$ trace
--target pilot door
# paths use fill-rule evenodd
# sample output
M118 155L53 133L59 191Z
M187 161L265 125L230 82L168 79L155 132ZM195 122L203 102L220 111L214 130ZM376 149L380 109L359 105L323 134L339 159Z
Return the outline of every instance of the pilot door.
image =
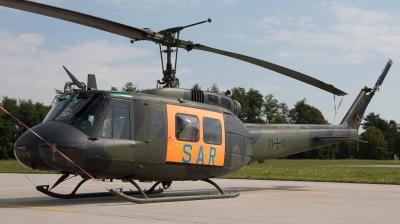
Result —
M95 150L93 158L99 161L97 162L102 165L102 173L124 176L128 174L129 166L134 160L134 147L135 143L133 139L133 105L129 101L119 100L113 100L110 101L109 107L105 111L101 119L97 129L97 138L95 141Z

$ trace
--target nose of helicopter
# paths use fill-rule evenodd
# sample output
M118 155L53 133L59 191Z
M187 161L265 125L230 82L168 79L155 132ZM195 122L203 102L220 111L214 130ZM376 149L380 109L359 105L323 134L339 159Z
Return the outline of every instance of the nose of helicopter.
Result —
M53 171L69 171L74 172L77 168L55 150L37 136L29 131L27 131L21 135L16 142L14 148L14 152L16 157L19 161L21 163L27 167L33 169ZM32 128L32 130L49 143L54 146L78 165L82 165L87 156L88 146L88 140L87 135L75 128L65 123L53 121L48 121Z

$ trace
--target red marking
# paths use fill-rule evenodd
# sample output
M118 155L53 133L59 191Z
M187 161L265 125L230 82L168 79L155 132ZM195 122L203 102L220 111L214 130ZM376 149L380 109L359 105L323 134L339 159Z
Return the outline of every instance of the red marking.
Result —
M114 195L117 197L121 197L123 194L123 192L122 192L118 195Z

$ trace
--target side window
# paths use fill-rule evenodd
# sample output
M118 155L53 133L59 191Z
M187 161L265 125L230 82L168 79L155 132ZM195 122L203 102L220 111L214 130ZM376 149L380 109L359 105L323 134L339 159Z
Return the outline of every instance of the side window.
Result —
M129 107L127 104L121 103L116 103L112 109L108 112L99 132L100 136L100 137L120 139L130 139L130 124Z
M204 119L203 117L203 138L205 143L210 144L220 145L222 142L222 130L221 123L220 121L216 119L210 118L205 117Z
M195 142L199 141L199 121L197 117L192 115L180 114L176 114L176 137L178 140L185 141Z
M150 130L152 139L153 138L165 138L164 115L163 111L161 110L157 110L151 109L150 112L150 122L151 130Z
M130 121L129 114L129 108L126 104L118 103L114 105L113 112L113 119L114 125L113 123L114 138L117 139L129 139L130 137L130 124L129 119Z
M100 136L101 137L110 138L112 137L111 132L112 134L112 119L111 121L112 115L112 110L110 110L107 114L105 119L101 127L99 132Z

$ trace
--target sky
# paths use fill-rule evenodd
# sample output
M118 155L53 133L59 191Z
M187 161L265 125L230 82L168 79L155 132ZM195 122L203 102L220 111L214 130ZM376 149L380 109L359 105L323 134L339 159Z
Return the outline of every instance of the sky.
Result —
M349 94L342 98L285 76L238 60L207 52L179 50L177 72L182 88L190 88L197 83L205 90L215 83L222 90L240 87L259 90L263 95L272 94L280 102L286 102L291 109L296 102L305 98L307 103L319 109L330 123L339 124L363 86L373 87L388 60L392 60L393 64L384 82L365 113L374 112L384 119L400 122L400 86L400 2L363 0L345 1L305 1L287 0L275 1L255 0L251 1L231 0L72 0L42 0L38 2L92 15L139 28L149 28L154 31L196 23L211 18L212 22L184 29L179 38L211 47L251 56L292 69L333 85ZM114 86L120 88L127 82L132 82L140 89L156 88L156 80L162 79L162 73L159 46L151 42L139 41L132 44L128 38L64 21L0 6L0 96L21 99L28 99L50 105L55 95L54 89L62 89L69 79L62 66L66 66L79 81L86 82L87 74L96 74L98 88L107 90ZM335 109L342 100L336 114Z

